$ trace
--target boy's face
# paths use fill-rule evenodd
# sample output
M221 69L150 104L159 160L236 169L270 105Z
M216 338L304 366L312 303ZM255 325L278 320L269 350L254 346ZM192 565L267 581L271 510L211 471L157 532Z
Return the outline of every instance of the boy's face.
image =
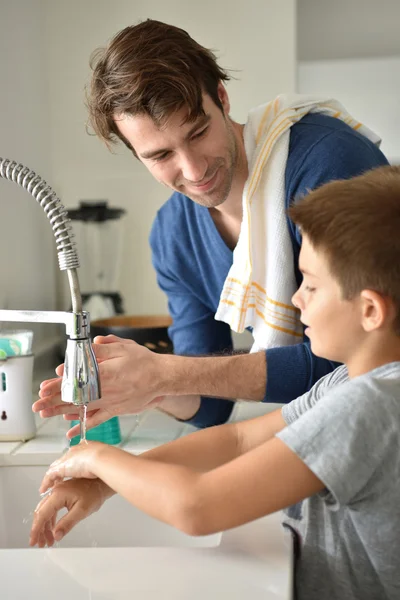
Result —
M303 275L303 281L300 287L292 299L293 304L301 310L301 320L307 327L305 331L311 342L311 348L314 354L334 361L346 363L357 353L364 338L365 332L361 325L361 312L359 296L352 300L344 300L339 285L329 272L329 266L323 254L315 250L304 235L300 254L299 267Z
M206 116L201 116L194 122L182 123L186 113L183 109L172 115L165 126L159 129L148 115L122 115L115 121L118 128L134 149L138 157L157 180L170 188L187 196L197 203L210 208L218 206L226 200L230 192L236 171L238 153L237 142L231 121L228 117L229 101L224 87L220 84L219 95L224 112L219 109L208 95L203 95L203 108Z

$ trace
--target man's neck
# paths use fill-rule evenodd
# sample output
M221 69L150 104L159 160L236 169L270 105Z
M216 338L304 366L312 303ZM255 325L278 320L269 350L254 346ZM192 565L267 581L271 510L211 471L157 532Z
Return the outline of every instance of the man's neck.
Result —
M233 125L236 137L238 154L236 167L231 189L228 198L220 206L209 209L212 218L221 236L229 247L233 250L237 244L243 215L242 200L243 192L245 183L248 176L248 165L244 147L243 132L244 126L233 122Z

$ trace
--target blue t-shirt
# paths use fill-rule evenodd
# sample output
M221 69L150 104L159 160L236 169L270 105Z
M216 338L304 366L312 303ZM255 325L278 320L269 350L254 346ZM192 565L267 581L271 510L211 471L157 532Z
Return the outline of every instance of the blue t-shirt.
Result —
M153 263L160 288L167 294L169 311L174 322L169 331L176 355L214 355L230 353L233 349L229 325L214 319L224 282L232 264L233 254L219 234L207 208L200 206L182 194L174 193L157 213L150 236ZM375 167L388 163L379 149L366 138L338 119L319 114L308 114L291 128L289 151L285 175L286 205L325 183L333 180L350 178ZM308 391L317 380L334 369L338 364L312 355L309 342L306 337L303 343L266 350L267 368L267 383L264 401L286 403ZM200 409L189 422L199 428L223 423L229 418L233 405L231 400L202 397ZM287 222L293 247L294 265L297 283L302 282L298 266L301 238L297 229L288 217Z

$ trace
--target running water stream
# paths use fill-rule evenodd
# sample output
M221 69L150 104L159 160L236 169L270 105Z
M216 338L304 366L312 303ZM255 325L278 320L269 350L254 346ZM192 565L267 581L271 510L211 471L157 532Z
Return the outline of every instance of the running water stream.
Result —
M80 406L79 411L80 431L80 442L86 442L86 423L87 409L87 405L82 405L84 406Z

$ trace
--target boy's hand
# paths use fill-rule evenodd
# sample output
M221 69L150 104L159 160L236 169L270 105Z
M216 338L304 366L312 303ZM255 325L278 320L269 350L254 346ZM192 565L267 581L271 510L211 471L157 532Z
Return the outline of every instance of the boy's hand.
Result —
M98 479L86 480L69 480L55 486L50 494L40 501L35 511L29 539L30 546L36 545L40 548L53 546L54 542L59 541L79 522L100 508L106 499L112 495L112 490ZM65 507L69 511L57 523L57 512Z
M95 471L97 455L102 449L107 448L107 445L99 442L82 442L66 452L63 456L52 463L46 473L42 481L39 492L43 494L66 478L73 478L78 479L82 478L89 479L95 479L97 476Z

